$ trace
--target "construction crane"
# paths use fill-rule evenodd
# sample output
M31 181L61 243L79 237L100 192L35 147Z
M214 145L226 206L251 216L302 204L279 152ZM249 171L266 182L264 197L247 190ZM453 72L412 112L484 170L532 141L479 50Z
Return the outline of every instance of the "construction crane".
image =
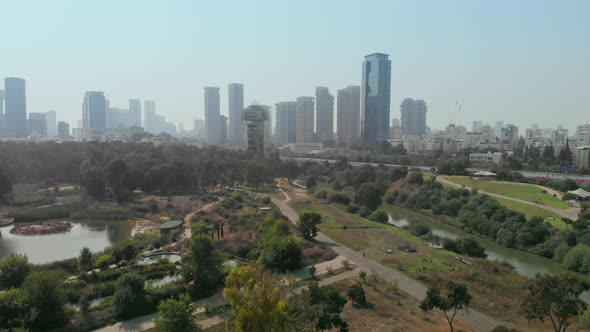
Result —
M462 109L462 105L457 99L455 106L452 116L449 118L450 124L454 126L455 124L455 119L458 114L461 110Z

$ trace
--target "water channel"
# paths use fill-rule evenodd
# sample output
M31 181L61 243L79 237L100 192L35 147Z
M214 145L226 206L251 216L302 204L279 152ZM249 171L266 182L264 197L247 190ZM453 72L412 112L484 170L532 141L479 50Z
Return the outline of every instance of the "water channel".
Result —
M398 227L402 227L417 222L427 225L431 228L433 234L453 239L470 237L475 239L486 249L487 259L494 261L506 261L513 265L518 273L531 278L537 273L557 274L568 271L559 265L559 263L553 260L519 250L509 248L502 246L491 240L472 234L466 232L453 226L446 224L435 219L397 206L387 206L386 208L389 218L389 223ZM581 297L585 302L590 303L590 292L584 292Z
M26 254L31 262L35 264L42 264L70 258L77 257L82 247L87 247L93 252L100 251L113 244L131 236L135 223L134 221L82 221L78 222L73 222L73 227L69 232L57 234L38 235L28 236L11 234L10 230L15 226L11 225L0 228L0 260L11 253Z

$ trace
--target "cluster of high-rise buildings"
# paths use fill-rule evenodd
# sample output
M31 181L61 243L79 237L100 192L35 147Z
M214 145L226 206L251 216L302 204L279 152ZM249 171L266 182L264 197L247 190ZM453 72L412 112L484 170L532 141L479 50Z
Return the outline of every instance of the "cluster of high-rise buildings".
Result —
M82 120L73 128L66 122L57 120L57 112L27 113L25 80L18 78L4 78L5 88L0 91L0 138L30 138L57 137L62 139L89 140L114 140L133 141L156 136L156 140L168 140L177 135L194 139L202 144L217 145L253 150L258 153L269 143L279 146L287 146L297 151L307 151L321 148L323 143L331 142L330 146L348 147L354 144L371 146L387 139L393 146L403 146L410 154L437 150L452 152L468 149L513 151L521 139L517 125L496 121L493 126L479 121L473 121L471 130L451 122L444 130L432 130L426 125L427 107L425 100L405 98L399 106L400 118L391 119L391 61L386 53L373 53L365 57L362 66L361 86L351 85L337 90L335 97L328 87L316 86L314 96L301 96L289 101L282 101L274 104L274 117L272 106L258 104L245 107L244 98L244 84L231 82L227 87L228 108L227 115L221 114L221 89L217 87L204 87L204 119L195 119L192 132L185 131L182 122L178 127L156 112L156 103L152 100L146 100L142 103L140 99L130 99L127 108L121 108L111 105L104 92L90 91L85 93L82 104ZM567 130L560 127L555 129L533 126L525 130L523 137L526 145L542 148L552 146L556 154L567 146L577 155L579 151L590 151L590 125L579 126L575 135L569 136ZM583 157L573 158L578 161L588 159ZM582 167L587 164L578 162Z
M64 138L69 137L69 123L62 121L57 122L57 114L53 110L41 113L35 112L27 113L26 94L26 83L24 79L13 77L8 77L4 79L4 90L0 90L0 138L13 138L40 137L60 137Z

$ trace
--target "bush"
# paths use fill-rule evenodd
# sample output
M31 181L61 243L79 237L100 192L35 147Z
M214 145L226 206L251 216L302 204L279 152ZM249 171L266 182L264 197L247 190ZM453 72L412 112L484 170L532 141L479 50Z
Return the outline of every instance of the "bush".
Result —
M340 204L348 206L351 202L351 199L346 195L342 193L336 192L331 192L329 196L329 201Z
M372 213L370 217L370 219L377 222L384 223L384 224L388 223L389 218L387 213L383 210L382 209L378 209Z
M98 256L95 263L95 266L100 269L105 269L109 266L115 263L115 260L112 255L107 254L103 254L103 255Z
M355 204L352 204L347 207L347 211L348 213L352 213L354 214L358 212L360 208L359 206Z
M427 234L431 232L431 228L428 226L422 223L413 223L409 226L409 230L412 235L417 236L422 236Z
M564 267L569 270L585 274L590 274L590 246L582 245L578 245L571 249L565 256L563 262Z
M322 199L326 199L328 197L329 191L325 189L321 189L317 191L316 192L314 196L317 198Z
M360 216L364 218L368 218L371 214L372 212L368 207L364 206L362 206L359 210L358 212Z

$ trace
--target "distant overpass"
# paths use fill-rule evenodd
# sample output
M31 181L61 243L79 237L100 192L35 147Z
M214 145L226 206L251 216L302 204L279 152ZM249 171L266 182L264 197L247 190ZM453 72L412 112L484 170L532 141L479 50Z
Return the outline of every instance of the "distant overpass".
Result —
M555 179L569 179L585 181L590 181L590 175L570 174L550 172L522 171L517 171L527 178L544 177ZM324 162L334 163L338 161L334 159L328 159L304 157L281 157L281 160L294 160L300 162L305 161ZM406 168L431 169L436 168L435 166L419 165L384 164L380 164L386 167L393 168L408 167ZM350 161L347 162L354 167L368 166L367 165L375 167L381 163ZM470 172L482 171L487 169L471 168L466 168Z

